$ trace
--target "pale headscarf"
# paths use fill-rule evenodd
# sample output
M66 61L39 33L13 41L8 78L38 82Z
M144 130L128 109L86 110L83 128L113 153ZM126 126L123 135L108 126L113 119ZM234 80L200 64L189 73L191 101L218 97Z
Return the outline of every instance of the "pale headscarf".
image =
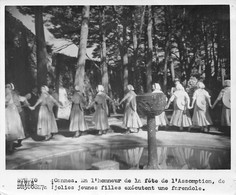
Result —
M97 91L100 92L104 92L104 87L102 85L98 85L97 87Z
M134 88L130 83L128 86L127 84L127 88L130 92L132 90L133 92Z
M205 87L204 83L200 81L197 83L197 87L201 89L204 89Z
M42 87L45 91L46 92L48 93L49 92L49 88L45 85L42 86Z
M15 87L13 83L12 83L10 83L12 91L13 89L14 91Z
M13 83L10 83L6 84L7 85L4 87L9 88L12 90L16 89L15 88Z
M184 91L184 88L180 83L176 85L176 90L179 91Z
M231 83L230 80L225 80L224 83L224 87L230 87Z

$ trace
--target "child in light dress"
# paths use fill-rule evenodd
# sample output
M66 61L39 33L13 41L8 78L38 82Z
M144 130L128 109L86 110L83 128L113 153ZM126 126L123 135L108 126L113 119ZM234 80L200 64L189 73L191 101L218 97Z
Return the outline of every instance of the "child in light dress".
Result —
M194 106L194 111L192 119L193 126L195 126L200 127L202 131L209 131L209 125L212 125L212 120L209 113L209 107L212 107L211 102L210 96L208 92L204 89L205 87L204 83L203 83L199 81L197 84L197 89L194 93L193 95L193 99L192 104L190 108L192 109Z
M190 103L190 99L188 95L185 91L183 86L181 84L177 84L176 86L176 90L170 98L166 107L167 110L169 106L172 101L174 104L174 110L170 121L170 125L179 127L180 130L183 130L184 127L186 127L190 128L192 124L191 118L189 112Z
M88 128L87 124L85 120L84 113L85 102L85 98L82 92L79 91L79 87L77 86L75 86L75 91L73 95L71 100L72 100L73 105L71 110L70 121L69 131L74 132L75 132L74 138L81 136L83 132L84 132L89 129Z
M126 133L128 134L132 132L135 133L139 132L139 130L142 126L142 123L138 114L137 113L137 107L136 96L137 96L132 85L128 84L130 85L127 85L127 89L128 91L122 100L120 101L119 105L126 101L125 111L124 113L123 124L126 128L127 129Z
M9 84L7 84L5 88L5 134L7 146L6 148L8 154L12 153L14 150L14 141L16 141L24 139L25 137L24 131L21 119L17 108L14 102L12 94L13 87Z
M95 112L93 118L93 120L95 124L95 128L98 132L98 135L106 134L109 129L108 118L108 111L107 100L112 101L112 99L104 92L104 88L102 85L98 85L97 90L98 93L97 94L94 100L87 108L89 108L93 106L95 107Z
M156 128L157 131L158 129L158 127L161 126L165 126L169 124L169 122L166 116L165 111L164 111L159 115L155 116ZM153 92L151 93L163 93L161 90L161 88L159 84L158 83L154 83L152 87L153 87Z
M37 130L37 134L45 137L45 141L47 141L52 138L53 134L58 132L58 129L53 111L53 106L55 103L58 107L61 106L57 100L56 100L48 93L49 91L48 87L44 85L44 86L41 87L41 94L34 106L30 107L28 107L32 110L33 110L39 105L40 105L38 117Z
M174 81L175 87L173 87L172 86L171 91L170 93L171 97L176 90L176 86L179 84L181 84L179 79L177 78L175 78Z
M26 115L25 108L29 106L29 103L27 99L31 98L30 97L30 95L28 94L24 96L21 96L17 90L16 91L15 87L13 83L10 83L11 87L11 92L14 104L16 105L18 112L20 116L24 131L25 137L28 137L29 135L29 130L28 128L26 119L27 119ZM18 147L22 146L21 142L22 144L23 139L18 139L17 143L14 143L14 147Z
M224 83L224 87L219 94L212 107L212 110L220 100L224 104L222 105L221 120L221 126L225 128L229 128L231 125L231 101L230 92L231 94L230 80L225 80Z

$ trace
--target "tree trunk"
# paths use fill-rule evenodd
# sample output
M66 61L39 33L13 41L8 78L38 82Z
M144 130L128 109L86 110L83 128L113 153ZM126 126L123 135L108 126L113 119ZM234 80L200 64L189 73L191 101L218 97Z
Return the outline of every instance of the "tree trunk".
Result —
M54 56L55 62L56 60L55 65L55 74L56 78L55 81L56 79L55 84L55 90L58 95L59 93L60 79L61 67L61 63L59 62L61 62L60 58L60 54L58 54Z
M172 80L174 83L175 75L175 71L174 64L175 63L171 62L171 70Z
M163 90L165 94L167 91L167 84L168 72L167 74L168 68L169 55L170 53L169 48L170 42L168 37L168 39L166 43L165 49L165 53L164 68L164 77ZM169 37L169 35L167 36Z
M219 68L218 63L218 58L217 53L218 55L218 49L219 45L217 44L216 43L217 47L216 51L215 49L215 42L213 37L212 40L212 49L214 64L214 81L217 82L218 74L219 70L218 72L218 66ZM217 36L219 36L218 34Z
M196 57L195 57L197 52L197 48L196 45L195 47L196 43L193 48L192 54L193 52L193 56L191 59L189 55L187 57L188 60L187 61L188 67L185 72L186 72L186 80L188 81L190 79L192 71L193 65L195 62Z
M180 67L180 71L182 74L184 70L183 67L184 62L183 57L183 49L182 44L180 40L177 41L177 42L179 53L179 60L180 64L179 69Z
M208 87L209 87L209 83L211 79L211 65L209 63L208 47L208 42L207 31L204 23L203 25L204 41L205 57L205 82L207 86Z
M203 74L202 73L202 66L203 65L199 64L198 71L199 75Z
M142 10L141 21L139 22L137 22L137 14L134 10L134 16L133 14L134 19L134 23L133 38L134 55L133 59L134 58L133 62L134 66L134 80L133 82L138 93L140 93L142 90L142 82L141 74L138 61L138 53L139 47L141 40L142 31L143 27L145 12L145 6L142 6ZM138 27L138 23L140 23L139 30L137 29ZM138 31L140 32L137 32Z
M35 24L36 40L36 44L37 48L36 52L37 60L37 83L38 89L43 85L47 85L47 54L45 38L44 31L43 19L42 12L43 8L42 6L38 6L34 8L35 12Z
M167 32L165 48L165 52L164 69L164 77L163 88L163 92L166 93L167 91L167 81L168 73L167 75L168 68L168 64L170 52L171 36L171 19L169 18L171 14L171 10L170 10L171 8L170 7L166 7L165 11L166 25Z
M133 55L132 66L134 74L133 72L132 77L132 83L137 90L138 86L138 82L136 81L139 81L135 78L138 78L136 74L138 74L137 59L138 55L136 54L138 54L137 49L138 51L137 47L138 49L138 43L137 32L136 25L137 25L135 21L135 13L134 16L134 24L132 33L133 43L133 51L134 49Z
M221 75L222 87L224 85L225 75L225 70L223 66L224 62L224 61L222 58L220 63L221 69Z
M158 39L156 35L158 34L158 32L156 28L156 21L160 20L158 19L160 18L155 17L155 11L154 9L156 8L152 8L152 14L153 18L152 16L153 24L153 35L154 35L153 39L153 43L154 47L153 46L154 52L154 57L153 55L155 70L156 68L156 72L159 72L160 70L159 63L158 48ZM159 78L155 78L157 79L155 80L159 80ZM157 77L157 75L155 76Z
M156 133L156 129L155 118L153 117L149 117L147 118L148 134L148 164L147 169L158 169L157 160L157 146Z
M121 58L123 67L123 75L121 76L123 80L123 89L124 95L128 84L128 56L127 41L127 37L126 26L123 25L120 29L119 36L120 34L119 45L120 54Z
M147 75L146 86L147 92L151 92L152 90L152 64L153 54L153 50L152 33L152 9L150 5L148 7L148 22L147 29L148 45L148 56L146 70L147 73L146 77Z
M123 54L122 58L123 64L123 87L124 93L126 89L128 84L128 56L127 41L127 30L126 28L128 27L124 26L123 31L123 40L124 40L123 44L124 42L123 47Z
M79 48L78 55L77 67L75 79L75 85L79 86L79 90L83 92L84 92L84 79L85 71L86 53L87 44L88 34L88 26L89 20L90 6L85 6L83 7L82 16L83 17L82 22L81 31Z
M102 80L102 84L104 87L106 93L108 93L108 84L109 80L108 75L108 71L106 55L106 31L104 27L105 17L105 11L104 7L101 7L100 10L100 20L101 38L101 66Z

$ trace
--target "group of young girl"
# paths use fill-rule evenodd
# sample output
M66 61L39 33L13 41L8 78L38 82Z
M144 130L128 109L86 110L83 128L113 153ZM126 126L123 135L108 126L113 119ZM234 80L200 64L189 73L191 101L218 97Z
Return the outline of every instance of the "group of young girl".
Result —
M210 114L210 107L212 110L221 99L223 104L221 115L221 126L226 127L230 127L231 125L230 97L230 80L224 80L224 87L219 94L213 105L211 103L211 97L207 91L205 90L205 86L203 82L199 81L197 84L197 89L193 92L192 102L190 102L190 98L188 94L183 87L179 81L176 82L176 85L172 92L171 96L167 104L166 109L169 108L171 102L173 102L173 113L170 122L170 126L176 126L183 130L183 128L188 128L189 132L191 127L199 127L203 131L208 132L210 127L213 123ZM189 111L189 110L194 108L192 118ZM161 124L166 125L167 123Z
M14 142L18 141L18 142L25 138L24 129L19 110L17 108L17 102L24 101L28 108L33 111L39 106L36 129L37 129L37 135L45 137L45 140L50 140L54 134L58 132L58 128L53 110L54 105L62 107L61 103L49 94L49 90L47 86L41 86L41 94L37 101L34 105L30 105L27 100L31 98L29 95L24 97L14 94L14 84L7 84L5 89L6 95L5 106L6 136L7 148L10 153L14 150ZM172 101L173 103L173 114L169 123L164 112L156 117L156 126L164 126L168 125L180 127L181 131L184 127L189 128L193 126L197 126L203 128L203 130L213 124L209 112L209 108L214 108L218 101L225 98L225 94L230 93L230 82L228 79L225 83L225 88L220 93L217 99L213 105L211 103L210 96L202 82L198 82L197 89L194 93L191 107L190 104L190 99L183 86L178 81L165 108L168 109ZM104 91L104 87L98 84L96 97L94 99L87 107L84 95L77 86L71 99L72 105L70 119L69 131L74 132L74 137L80 137L83 133L89 129L84 114L84 109L94 107L95 111L92 120L99 135L106 134L109 129L108 116L108 110L107 101L113 101ZM143 125L137 111L136 94L132 85L127 85L127 92L123 99L116 105L118 106L125 102L123 125L126 130L126 133L133 133L138 132ZM222 110L221 125L226 126L230 126L230 104L224 104ZM153 93L163 93L159 84L155 83L153 86ZM194 108L192 119L188 110ZM223 100L223 102L227 102L227 100Z
M76 132L74 137L78 137L82 135L84 131L88 130L88 126L84 118L84 108L88 109L94 107L95 111L93 115L93 119L92 120L94 124L94 128L98 131L98 135L106 134L109 129L108 116L108 108L107 101L113 101L104 91L104 87L101 85L97 85L97 92L96 96L92 102L86 107L86 102L82 93L75 86L75 92L72 98L72 102L73 104L70 119L70 124L69 131ZM128 91L124 98L120 101L119 106L124 102L126 102L124 115L123 122L124 127L127 129L127 133L133 132L137 132L142 127L142 123L137 113L136 95L134 89L132 85L128 85L127 88Z
M46 141L51 139L55 133L58 133L58 129L55 116L52 108L56 105L60 108L64 105L53 97L53 96L49 94L49 88L45 85L41 87L41 94L38 99L34 105L30 105L28 101L31 97L29 94L24 97L16 94L14 89L14 85L12 83L6 85L5 90L5 125L6 131L5 131L7 147L7 153L13 153L16 142L20 142L17 147L21 146L21 141L26 137L24 129L24 117L21 117L21 111L17 108L17 104L21 109L21 103L19 102L24 102L26 107L28 107L32 112L32 116L34 110L38 107L37 122L36 127L37 135L44 137ZM108 118L108 111L107 100L113 101L104 91L104 87L101 85L97 85L97 92L96 96L92 102L86 107L86 101L83 93L79 90L78 86L75 86L75 90L73 95L71 99L72 105L70 116L70 120L69 131L74 133L74 138L81 136L83 133L89 129L84 114L84 109L88 109L94 106L95 111L92 119L96 130L98 131L98 135L106 134L109 129ZM128 85L128 89L129 91L120 103L120 104L126 100L126 106L125 110L124 123L126 127L131 129L135 131L142 126L141 121L136 111L136 94L132 91L134 90L132 86Z

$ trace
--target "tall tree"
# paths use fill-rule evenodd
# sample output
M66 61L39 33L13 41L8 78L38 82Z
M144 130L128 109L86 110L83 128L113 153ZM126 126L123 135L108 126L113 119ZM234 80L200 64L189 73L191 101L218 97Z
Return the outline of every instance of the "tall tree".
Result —
M205 81L208 87L211 77L211 69L210 58L209 53L208 49L209 50L208 46L209 42L208 37L207 26L205 22L206 21L202 21L202 29L204 45L205 55L205 79L206 79Z
M123 88L124 94L128 83L128 75L129 77L128 69L128 65L129 61L128 56L128 20L128 15L130 11L129 7L118 6L114 6L113 8L117 22L117 37L119 44L118 44L122 67L123 69L122 80L123 78Z
M148 8L148 21L147 30L148 46L148 55L146 69L146 86L147 92L151 92L152 88L152 69L153 53L153 49L152 32L152 25L153 27L152 21L153 23L152 16L152 6L149 5Z
M36 38L36 42L37 50L36 48L37 62L37 84L38 88L42 86L47 84L47 52L45 38L44 31L43 18L42 14L43 10L43 7L41 6L36 6L38 7L34 7L35 15L35 26Z
M137 85L136 84L138 80L134 79L136 78L135 73L137 73L137 66L136 68L137 57L138 43L137 30L136 13L136 9L134 9L132 14L133 22L132 34L133 44L133 55L131 67L132 71L131 77L132 77L131 81L134 87L136 88Z
M132 34L133 32L133 62L134 72L133 83L137 92L141 92L142 90L142 81L139 64L138 57L139 59L139 49L141 41L143 26L144 23L145 9L146 6L136 6L134 10L133 8L133 29Z
M104 87L106 93L108 93L108 81L109 83L108 72L107 62L106 53L106 35L105 18L105 8L106 7L102 6L100 8L100 24L101 42L101 66L102 80L102 84Z
M126 90L128 83L128 75L129 77L128 68L128 50L127 46L128 48L127 43L127 27L125 24L123 27L123 36L122 41L123 39L123 45L124 43L122 50L122 54L123 70L123 87L124 91Z
M78 55L77 67L76 71L75 80L75 85L79 86L79 90L83 92L84 92L84 83L85 69L86 53L88 34L88 28L89 20L90 6L84 6L82 12L82 23L81 28L80 41Z
M167 70L168 72L168 66L169 58L171 50L171 39L172 35L171 26L171 17L172 7L168 7L170 6L166 7L165 6L165 11L166 27L166 32L167 34L165 42L166 42L165 44L164 53L165 51L164 64L164 76L163 91L166 92L167 90L167 79L168 75Z
M159 45L159 36L160 26L159 28L158 24L162 17L162 11L163 7L161 6L151 6L154 8L152 8L153 32L153 50L154 48L153 57L154 62L153 69L153 73L151 74L156 75L152 78L154 82L160 82L160 76L159 78L160 72L159 57L159 53L158 49Z

